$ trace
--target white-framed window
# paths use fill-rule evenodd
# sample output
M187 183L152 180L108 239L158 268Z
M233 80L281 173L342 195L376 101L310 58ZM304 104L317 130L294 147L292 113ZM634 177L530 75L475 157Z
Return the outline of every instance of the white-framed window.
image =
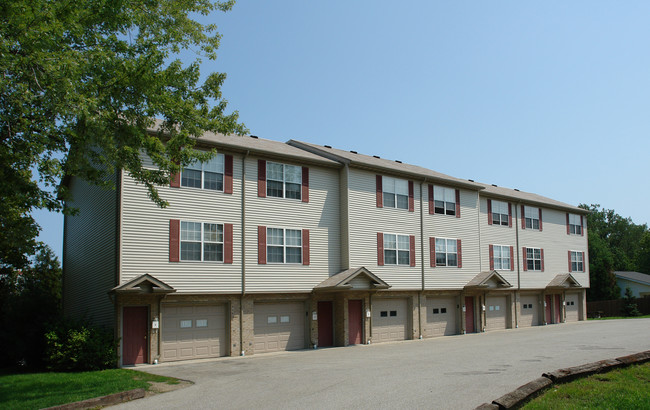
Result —
M266 162L266 184L267 196L274 197L296 199L301 200L302 173L302 167L298 166L272 162Z
M532 271L536 270L541 271L542 267L542 256L540 248L532 248L528 247L526 250L526 255L527 269Z
M434 202L434 213L441 214L452 215L456 215L456 190L454 189L437 186L434 186L433 192Z
M437 238L435 240L435 246L436 266L449 266L454 267L458 266L457 239Z
M302 231L298 229L272 228L267 228L267 261L270 263L302 263Z
M390 234L384 233L384 264L391 265L410 265L410 237L407 235Z
M223 262L224 254L224 235L223 224L193 222L181 221L180 244L180 261L214 261Z
M196 161L181 170L181 186L221 191L223 191L224 174L225 164L225 158L224 154L217 154L207 162L202 162Z
M383 176L382 179L383 201L383 207L394 208L409 209L409 194L408 181L385 176Z
M572 272L585 272L584 267L583 252L573 251L571 251L571 266Z
M540 216L539 208L526 206L524 208L525 227L528 229L535 229L540 230L540 223L539 214Z
M569 233L572 234L578 235L582 235L582 231L581 216L579 215L573 214L569 214Z
M509 226L509 207L507 202L493 200L491 201L492 221L492 225L500 225Z
M493 245L493 254L494 270L511 270L511 263L510 246Z

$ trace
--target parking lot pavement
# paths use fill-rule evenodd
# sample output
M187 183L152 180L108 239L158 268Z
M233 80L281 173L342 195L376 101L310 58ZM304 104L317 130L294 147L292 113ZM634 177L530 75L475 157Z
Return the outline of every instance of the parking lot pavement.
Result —
M143 409L180 408L203 409L226 408L242 409L261 408L279 409L318 408L417 408L470 409L494 399L540 376L543 372L609 358L613 358L650 349L650 319L591 321L403 342L258 355L254 356L143 366L137 370L194 381L194 386L116 406L122 409Z

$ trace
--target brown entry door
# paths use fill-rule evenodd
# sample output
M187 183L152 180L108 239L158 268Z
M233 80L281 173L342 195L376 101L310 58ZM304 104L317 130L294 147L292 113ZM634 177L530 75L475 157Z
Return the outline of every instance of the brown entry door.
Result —
M554 315L555 323L561 323L561 312L560 295L556 295L554 296L555 306L555 310Z
M139 306L137 307L124 307L123 312L123 344L122 361L124 365L128 365L144 363L148 358L147 349L148 317L148 308L145 306Z
M552 318L552 298L550 295L546 295L545 298L545 314L546 322L549 324L553 323Z
M320 301L318 304L318 347L328 347L333 346L333 309L331 301Z
M474 322L474 302L473 297L465 297L465 304L466 310L465 314L466 324L466 333L475 333Z
M348 300L348 322L349 340L349 344L362 344L362 300Z

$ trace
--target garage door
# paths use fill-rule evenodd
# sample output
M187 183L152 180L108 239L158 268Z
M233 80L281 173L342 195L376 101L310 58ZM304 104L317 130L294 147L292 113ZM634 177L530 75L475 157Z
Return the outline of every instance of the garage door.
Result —
M530 295L526 296L522 296L520 301L521 305L521 312L519 320L519 327L526 327L535 326L539 325L539 296L535 295Z
M433 297L426 300L426 322L424 331L426 337L432 337L448 335L454 335L458 333L457 318L457 297Z
M408 304L406 299L385 299L377 298L372 300L372 342L377 343L393 341L405 340L407 335L408 311Z
M490 330L507 329L506 319L507 321L507 296L488 296L486 299L486 330Z
M303 302L293 302L289 303L256 303L254 306L254 353L260 353L304 349L305 347L305 319L306 311Z
M225 305L190 305L184 306L162 305L161 339L162 361L172 361L225 356L227 347Z
M579 294L567 294L565 299L566 303L566 322L575 322L579 320Z

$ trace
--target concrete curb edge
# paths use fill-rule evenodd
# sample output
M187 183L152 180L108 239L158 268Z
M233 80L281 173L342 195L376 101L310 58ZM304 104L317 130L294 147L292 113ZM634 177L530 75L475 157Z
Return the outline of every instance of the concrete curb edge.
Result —
M61 410L84 409L88 409L106 406L113 405L145 397L145 389L139 388L99 397L52 407L47 408L42 410Z
M634 364L639 364L650 361L650 350L626 356L619 357L615 359L608 359L573 367L563 369L559 369L552 372L544 373L541 377L519 387L513 391L502 396L494 400L490 403L483 403L474 410L503 409L512 409L521 407L523 404L554 384L567 382L580 377L585 377L594 374L612 370L616 368L628 366Z

